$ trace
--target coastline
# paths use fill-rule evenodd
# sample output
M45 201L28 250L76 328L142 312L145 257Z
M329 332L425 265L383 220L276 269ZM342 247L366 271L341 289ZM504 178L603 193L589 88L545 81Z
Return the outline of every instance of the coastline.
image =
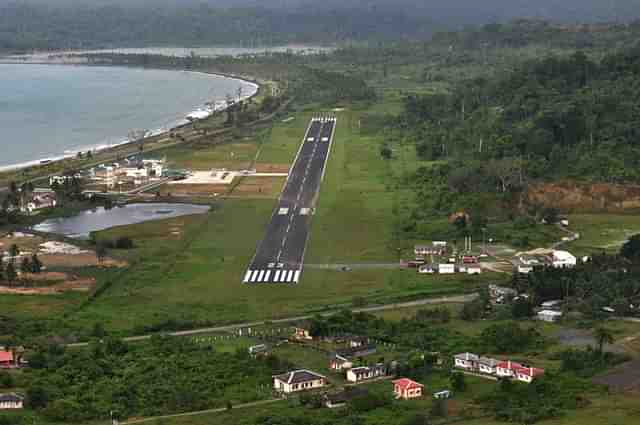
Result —
M112 150L140 140L132 141L122 135L122 140L112 143L104 141L97 141L93 144L88 140L87 145L67 150L61 153L8 165L0 165L0 174L18 171L30 168L36 168L40 166L49 165L76 157L78 152L107 153ZM239 99L233 99L237 101L245 101L258 95L262 88L258 81L250 77L199 70L191 70L159 68L145 68L148 69L170 70L176 72L183 72L213 76L234 80L243 85L251 87L251 93L244 95ZM187 117L191 113L207 104L195 105L191 111L184 112L184 117L147 131L145 135L141 140L168 134L173 131L184 127L192 123ZM127 66L105 64L95 65L85 62L72 62L64 63L43 61L39 62L28 62L7 60L7 57L0 56L0 64L27 65L85 66L89 67L98 66L115 68ZM229 106L215 110L222 113Z

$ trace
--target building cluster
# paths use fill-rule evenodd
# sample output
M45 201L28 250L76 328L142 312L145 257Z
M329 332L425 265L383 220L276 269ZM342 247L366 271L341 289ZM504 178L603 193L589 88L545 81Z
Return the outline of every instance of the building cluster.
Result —
M575 267L577 263L577 259L574 255L567 251L559 250L540 249L520 254L516 256L516 265L518 273L526 274L530 273L534 268L539 267L570 268Z
M533 367L509 360L499 360L487 357L479 356L476 354L467 352L454 355L454 366L459 369L494 377L501 378L510 379L526 383L530 383L536 378L544 374L544 369L537 368Z
M340 335L321 338L327 342L344 344L344 348L339 348L332 352L329 359L329 369L338 372L343 372L346 379L350 384L355 385L382 378L387 378L394 375L397 368L397 362L379 362L367 365L356 365L363 358L377 353L377 347L368 337L349 335ZM303 391L320 389L329 385L327 378L323 375L304 369L273 376L273 386L275 391L284 394L289 394ZM400 378L392 381L395 398L410 399L422 397L424 386L407 378ZM353 386L348 386L341 392L323 394L323 401L326 407L332 408L344 405L353 398L366 394L366 390ZM302 322L296 326L292 339L299 341L310 341L316 339L311 335L310 322Z
M306 391L322 389L329 385L329 381L325 376L309 370L303 369L291 371L280 375L273 376L273 387L276 392L286 395ZM393 393L396 398L405 400L423 397L424 385L407 378L399 378L391 382L393 386ZM324 394L323 399L326 406L331 408L343 405L352 398L366 394L366 390L355 387L348 387L340 393L330 394Z
M162 178L165 171L165 161L154 159L141 159L136 156L132 156L121 161L97 166L90 169L79 177L87 180L94 184L103 185L110 189L123 185L141 186ZM55 176L50 179L50 183L66 178L66 176Z
M453 274L457 273L478 274L482 274L482 269L480 265L478 257L470 254L466 254L458 257L456 254L449 255L447 242L443 241L435 241L430 245L418 245L414 246L414 250L415 260L409 261L407 265L418 269L418 273L425 274Z
M21 207L20 209L22 213L27 213L32 214L41 210L52 208L56 207L57 203L57 197L54 191L48 190L35 190Z

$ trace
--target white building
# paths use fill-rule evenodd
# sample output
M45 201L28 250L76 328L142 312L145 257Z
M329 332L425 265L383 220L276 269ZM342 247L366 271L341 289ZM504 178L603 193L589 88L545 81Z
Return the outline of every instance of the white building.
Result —
M385 376L387 372L386 367L382 364L378 364L370 367L361 367L353 368L347 371L346 377L349 382L355 383L380 377Z
M496 369L499 361L495 359L486 357L481 357L478 361L478 368L481 373L491 374L492 375L496 373Z
M575 267L577 263L577 258L570 253L566 251L561 251L555 250L557 251L553 251L552 258L552 263L553 267L558 268L566 268Z
M23 396L15 393L10 393L6 394L0 394L0 410L13 409L23 409L24 398Z
M547 310L542 310L537 313L537 316L538 320L549 322L555 322L561 319L563 315L563 313L559 311Z
M287 394L302 391L310 390L324 387L327 383L326 377L308 370L296 370L285 374L279 375L273 377L273 384L276 391L282 392Z
M438 267L438 272L441 274L455 274L455 264L439 264Z
M466 352L467 353L462 353L454 355L454 366L460 368L470 370L476 369L478 365L479 357L478 355L472 353Z

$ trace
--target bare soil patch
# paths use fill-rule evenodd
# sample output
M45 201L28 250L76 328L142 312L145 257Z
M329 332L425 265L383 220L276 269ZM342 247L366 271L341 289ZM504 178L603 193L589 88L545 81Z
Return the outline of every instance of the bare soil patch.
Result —
M265 163L255 163L256 172L261 173L288 173L290 168L289 164Z
M43 255L39 257L45 266L50 267L90 267L94 266L107 267L126 267L127 263L124 261L118 260L111 258L105 258L102 262L98 262L95 253L84 253L86 254L72 255L64 255L60 254L50 255Z
M168 196L169 194L177 196L209 196L213 197L222 195L228 191L231 185L223 184L181 184L179 185L163 185L158 190L162 196Z
M604 375L602 375L593 379L594 383L608 386L610 391L620 392L640 390L640 360L636 360L625 363Z
M617 212L640 209L640 185L624 185L600 183L596 184L586 184L569 181L532 185L528 189L526 197L528 203L542 205L546 207L554 207L569 211Z
M21 276L28 281L22 283L24 286L0 286L0 294L31 295L53 295L69 291L74 291L87 292L93 288L96 282L94 278L80 278L73 276L69 276L63 273L42 273L41 276L28 274ZM53 284L45 286L35 286L39 283L42 284L45 277L60 279L57 278L64 277L64 282Z

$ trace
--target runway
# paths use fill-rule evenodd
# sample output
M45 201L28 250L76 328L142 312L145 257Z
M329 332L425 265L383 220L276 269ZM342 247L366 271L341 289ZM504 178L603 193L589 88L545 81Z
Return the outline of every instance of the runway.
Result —
M316 117L311 120L274 212L263 237L257 248L256 253L242 281L247 284L268 283L285 283L298 284L302 273L305 251L310 231L311 222L334 136L336 121L335 117Z

